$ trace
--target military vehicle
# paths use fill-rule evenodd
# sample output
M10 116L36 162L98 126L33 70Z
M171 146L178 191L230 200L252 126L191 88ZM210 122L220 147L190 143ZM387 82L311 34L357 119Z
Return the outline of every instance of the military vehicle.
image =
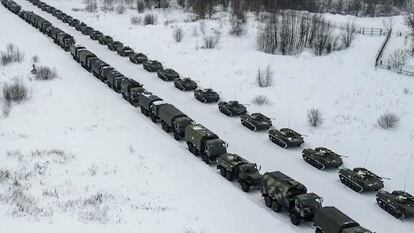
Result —
M261 188L261 192L266 206L276 212L279 212L283 209L288 209L290 218L292 224L296 225L300 224L301 220L312 221L316 210L322 207L322 198L313 193L307 193L307 189L304 185L279 171L274 172L268 172L263 175Z
M98 42L103 45L107 45L113 42L113 41L112 37L108 36L103 36L102 38L98 38Z
M283 148L294 147L298 147L305 142L302 135L291 129L287 128L283 128L279 130L275 129L272 129L268 131L268 135L270 140L277 145Z
M141 64L147 61L148 59L146 55L142 53L134 53L130 55L129 58L131 62L137 64Z
M96 61L92 63L91 68L92 66L92 72L95 77L99 78L101 70L105 67L110 67L110 65L103 61L99 59L97 60Z
M113 71L114 71L116 70L112 67L111 66L107 67L103 67L100 71L99 76L98 78L103 82L107 82L109 74Z
M121 84L122 80L126 78L124 75L119 72L115 70L110 72L109 72L107 76L107 85L111 88L118 93L122 92L121 91Z
M357 192L372 191L377 191L383 188L384 186L382 178L378 176L370 171L364 168L354 168L353 170L345 168L339 171L339 177L341 182L353 190Z
M75 24L75 29L79 31L80 31L87 27L88 26L84 23L82 22L80 23L76 25Z
M164 104L159 107L158 112L158 116L161 122L162 129L166 132L173 132L174 138L174 139L178 141L179 140L185 136L185 128L189 125L193 123L192 119L190 118L179 110L174 106L170 104Z
M82 28L81 33L84 35L89 35L95 30L91 27L87 26L87 27Z
M200 124L190 124L185 129L185 140L188 146L190 152L197 156L201 156L202 160L207 164L214 161L221 155L227 153L227 143L222 140L214 133Z
M160 102L164 103L164 101L159 97L150 93L143 93L139 95L138 100L142 114L146 116L151 116L151 105L155 102Z
M376 198L378 205L387 212L396 218L401 219L414 216L414 197L408 193L404 191L395 191L391 192L381 191L377 193Z
M355 221L343 213L339 210L332 206L326 206L328 207L323 207L319 209L315 212L314 225L316 228L315 232L318 233L372 233L372 232L362 227Z
M92 64L100 60L98 57L88 57L86 61L86 70L90 72L90 73L94 72L92 70Z
M78 53L83 50L88 50L83 46L78 46L74 44L74 46L73 44L70 48L70 52L72 56L74 59L74 61L75 59L78 63L79 61Z
M209 103L216 102L220 99L220 95L216 92L210 88L206 88L208 89L199 89L194 91L194 97L198 100L203 103Z
M65 14L64 16L63 14L62 21L62 22L66 23L70 23L73 19L73 17Z
M159 61L155 60L147 60L147 61L143 63L143 65L144 69L148 71L149 72L155 72L163 68L162 64Z
M114 41L112 42L107 45L110 50L113 51L117 51L117 49L121 47L122 49L123 45L121 42L117 41Z
M218 107L219 111L223 113L228 116L238 116L246 113L247 111L246 107L238 102L239 101L230 101L228 102L220 102L218 103Z
M58 40L59 44L65 51L69 51L70 47L75 44L75 42L74 38L70 35L66 33L62 33L58 35Z
M90 33L90 38L93 40L97 40L100 38L98 37L103 37L103 33L102 33L99 31L95 30Z
M76 27L77 25L81 24L81 21L77 19L73 19L70 23L69 21L69 25L73 27Z
M134 80L129 78L126 78L122 80L121 85L121 93L124 99L128 101L130 101L131 94L131 90L135 88L141 88L139 89L146 90L144 89L143 89L143 85L140 83Z
M246 114L248 113L241 115L241 121L242 125L253 131L268 130L272 125L271 119L260 113L258 113Z
M260 189L261 185L262 175L260 174L256 164L250 162L236 154L226 153L217 158L217 169L220 170L220 174L225 178L230 181L236 179L240 183L241 187L244 192L248 192L252 189Z
M161 69L157 71L157 76L164 81L172 81L178 78L179 78L179 74L175 71L172 69Z
M337 154L334 152L326 148L322 147L318 147L314 149L315 150L309 148L302 151L302 156L305 161L316 168L322 170L322 169L331 168L336 168L340 167L343 163L342 158L342 156Z
M56 45L58 42L58 35L59 33L63 33L64 32L60 29L55 27L53 28L52 28L51 32L51 36L50 36L53 40Z
M174 86L178 89L184 91L188 91L197 89L197 83L189 78L181 78L183 79L177 78L179 79L174 80Z
M126 57L134 53L134 50L127 46L123 46L125 47L118 47L117 50L118 55L123 56L121 57Z
M78 58L82 67L83 67L87 70L89 70L88 64L87 63L88 59L92 57L96 57L97 56L88 50L81 50L77 53L78 57Z

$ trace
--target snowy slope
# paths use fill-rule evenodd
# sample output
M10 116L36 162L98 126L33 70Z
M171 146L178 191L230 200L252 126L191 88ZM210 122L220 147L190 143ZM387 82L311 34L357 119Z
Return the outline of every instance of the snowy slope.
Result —
M286 57L266 55L254 50L254 29L241 40L223 35L223 39L219 49L209 51L195 50L198 38L190 38L192 25L187 26L185 43L177 45L171 39L172 28L161 25L150 27L129 27L129 16L121 16L110 14L99 17L71 12L75 16L83 19L89 24L119 39L137 50L142 50L182 73L200 80L200 85L213 87L221 92L226 99L236 98L247 104L256 94L265 93L272 101L271 105L261 107L249 106L250 110L261 111L276 118L275 125L280 128L289 125L298 131L309 135L306 146L312 147L325 144L343 154L350 155L346 162L346 167L363 166L368 151L367 167L381 175L392 178L392 181L386 183L386 189L402 188L404 174L411 163L413 133L413 109L409 104L411 94L404 94L403 88L413 89L413 82L382 70L374 71L372 67L376 51L383 38L358 37L356 42L350 50L336 53L329 56L316 58L306 53L296 57ZM195 101L191 95L178 92L170 84L166 84L126 60L116 56L105 48L24 1L16 1L26 8L30 8L71 34L75 36L76 40L110 63L123 73L144 83L147 88L154 91L201 123L212 129L230 143L230 150L262 165L264 171L281 170L306 184L311 191L319 193L324 197L325 205L335 205L365 226L377 232L390 232L397 229L401 232L410 232L414 223L410 220L404 223L395 220L376 206L374 195L370 194L364 195L356 194L340 184L335 172L320 172L306 165L300 157L300 150L285 151L269 143L264 134L253 133L241 127L238 119L229 119L221 115L214 105L206 106ZM400 114L402 121L399 129L389 132L380 130L374 125L377 117L385 111L393 111ZM265 67L269 63L275 70L275 86L264 90L256 87L254 77L258 67ZM320 129L309 129L305 121L305 112L312 107L319 107L324 114L326 124ZM62 9L70 10L70 2L48 1ZM258 195L249 196L249 200L264 209L264 206ZM287 216L266 211L276 220L288 222ZM412 182L408 182L407 191L413 192L414 187ZM295 230L309 232L308 228L295 228ZM414 172L411 168L408 172L409 178Z

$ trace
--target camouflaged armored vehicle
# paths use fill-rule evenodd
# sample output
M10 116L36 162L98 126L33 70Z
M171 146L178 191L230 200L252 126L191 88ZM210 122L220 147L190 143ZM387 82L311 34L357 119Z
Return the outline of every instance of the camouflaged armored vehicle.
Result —
M104 36L100 38L98 38L98 42L103 45L108 45L112 43L113 41L112 37L108 36Z
M174 86L178 89L183 91L187 91L194 90L197 88L197 83L189 78L181 78L183 79L177 78L179 79L174 80Z
M272 125L271 119L260 113L252 113L251 115L249 114L245 114L241 115L241 121L242 125L253 131L268 130Z
M161 69L157 71L157 75L161 80L166 81L172 81L179 78L179 75L175 70L171 69Z
M177 141L185 137L185 128L193 123L192 119L190 118L179 110L174 106L170 104L165 104L161 106L160 105L158 112L158 116L161 122L162 129L166 132L168 133L173 131L174 139L177 140Z
M239 101L231 101L227 102L220 102L218 103L218 107L219 111L228 116L238 116L246 113L247 111L246 107L238 102Z
M382 178L378 176L370 171L364 168L354 168L353 170L345 168L339 171L339 177L341 182L353 190L357 192L372 191L377 191L383 188L384 186Z
M343 163L342 156L337 154L334 152L326 148L322 147L318 147L314 149L315 150L309 148L302 151L302 156L305 161L316 168L321 170L323 169L336 168L340 167Z
M117 50L118 55L123 56L121 57L126 57L134 53L134 50L127 46L123 46L125 47L118 47Z
M283 148L294 147L298 147L304 143L304 140L302 135L291 129L287 128L283 128L279 130L275 129L272 129L268 131L268 135L270 140L277 145Z
M220 174L225 178L230 181L236 179L240 183L241 187L244 192L248 192L253 189L260 189L261 185L262 177L256 164L250 162L236 154L225 153L217 158L217 169L220 170Z
M208 89L199 89L194 91L194 97L198 100L203 103L209 103L216 102L220 99L220 95L216 92L210 88L206 88Z
M134 53L129 56L130 61L135 64L141 64L147 61L148 59L146 55L142 53Z
M288 209L291 222L295 225L299 225L302 220L309 221L313 220L314 216L316 210L322 208L322 198L313 193L307 193L307 189L304 185L279 171L268 172L263 175L261 188L261 192L266 206L276 212L279 212L283 209Z
M319 209L315 212L314 225L316 228L315 232L318 233L372 233L372 232L362 227L355 221L340 211L336 208L332 206L328 206Z
M216 161L217 157L227 152L227 143L222 140L214 133L200 124L196 124L192 125L188 125L185 130L185 140L188 146L190 152L197 156L201 156L202 160L207 164L211 162Z
M381 191L376 194L376 200L379 206L387 212L396 218L401 219L414 216L414 197L408 193L404 191L395 191L391 192Z
M163 68L162 64L159 61L155 60L147 60L147 61L143 63L143 65L144 69L148 71L149 72L155 72Z
M117 51L118 48L122 48L123 46L124 45L120 42L118 41L114 41L112 42L107 45L110 50L113 51Z

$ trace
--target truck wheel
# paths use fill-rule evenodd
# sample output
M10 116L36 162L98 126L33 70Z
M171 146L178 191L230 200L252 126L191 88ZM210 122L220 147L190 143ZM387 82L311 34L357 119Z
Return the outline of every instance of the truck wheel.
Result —
M226 168L220 167L220 172L221 176L226 178L227 176L227 171L224 169Z
M301 220L299 216L296 212L292 212L290 215L290 219L292 224L295 225L299 225L301 221Z
M206 154L202 154L202 156L201 156L203 161L207 164L210 164L210 161L207 155Z
M181 139L179 135L176 133L174 133L174 139L178 141Z
M275 212L279 212L281 211L281 207L279 203L275 200L273 200L271 206L272 210Z
M151 115L151 120L155 123L157 123L157 118L153 115Z
M264 199L265 205L269 208L273 207L272 206L272 200L269 196L265 196Z
M318 228L315 230L315 233L323 233L323 230L322 230Z
M241 180L240 183L241 187L244 192L249 192L250 190L250 185L246 182Z
M229 181L233 181L234 178L232 172L227 172L227 173L226 179Z
M145 108L141 107L141 113L146 116L148 116L148 112Z

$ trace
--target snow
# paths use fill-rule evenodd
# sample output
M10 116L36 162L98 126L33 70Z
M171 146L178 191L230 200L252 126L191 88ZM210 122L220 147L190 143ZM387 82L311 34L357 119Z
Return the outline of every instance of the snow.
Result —
M185 22L187 15L173 10L167 14L158 10L158 25L150 26L130 25L130 16L139 15L131 10L121 16L111 13L88 14L83 12L71 12L71 8L80 6L80 1L49 1L45 1L63 10L121 41L138 52L142 51L154 59L161 59L164 65L196 80L201 87L210 87L219 92L225 101L235 99L247 104L257 95L266 95L271 103L263 106L249 105L247 110L274 117L273 123L278 129L287 126L306 135L304 148L325 145L334 151L349 156L344 162L346 167L352 168L365 166L377 174L392 179L385 182L385 190L403 189L404 177L408 177L405 190L414 194L414 182L409 180L413 175L414 108L411 103L414 80L373 67L376 53L384 38L358 36L350 49L317 58L308 51L292 57L265 54L255 50L255 33L258 25L250 20L248 33L241 38L229 36L226 18L205 21L206 34L218 29L222 32L218 48L210 50L200 49L203 38L199 22ZM267 209L258 193L244 194L236 184L232 185L218 174L213 166L209 168L186 150L185 143L178 144L150 121L141 116L138 112L84 70L48 39L16 16L1 8L0 19L17 27L8 33L2 28L0 41L2 45L12 41L28 52L39 55L41 62L55 66L62 78L49 83L29 82L33 89L31 100L13 108L10 116L0 122L4 140L0 140L0 147L5 151L19 149L25 152L41 148L62 148L75 155L74 165L68 165L75 174L81 174L93 163L117 168L117 173L107 177L99 176L90 183L85 179L71 179L79 190L86 183L97 185L93 190L103 190L129 197L131 203L140 202L140 191L147 194L142 198L150 203L161 203L170 208L158 215L141 211L133 212L126 203L123 224L109 224L111 229L121 229L128 232L136 229L153 232L185 232L187 228L199 232L312 232L310 224L292 227L286 213L276 214ZM340 184L336 171L319 171L305 163L300 155L301 149L284 150L269 142L266 133L254 133L241 126L239 118L231 119L220 113L215 104L201 104L189 93L178 91L171 83L167 83L117 55L24 0L18 0L25 10L32 10L75 37L76 41L89 49L124 74L142 83L147 88L217 134L229 143L229 151L261 165L262 172L279 170L306 185L309 191L320 194L324 199L324 205L334 205L364 226L376 232L412 232L414 221L409 219L403 222L395 219L375 205L375 194L358 194ZM53 224L30 222L34 230L47 230L61 224L76 229L100 231L102 227L98 224L81 224L75 219L60 215L52 217ZM387 132L376 126L377 117L388 111L397 113L401 119L400 127ZM268 65L274 70L273 87L259 88L255 82L257 70ZM306 111L311 108L320 108L325 121L320 128L310 128L306 121ZM182 27L185 34L183 43L175 43L171 34L176 27ZM379 25L380 19L365 19L358 21L359 25ZM0 224L7 227L23 219L8 219ZM396 27L403 27L401 18L396 17L393 23L400 22ZM89 196L83 190L78 196ZM165 27L166 19L173 22ZM27 134L29 139L18 137ZM192 36L195 29L199 35ZM339 21L341 17L331 16ZM27 71L31 64L25 64Z

